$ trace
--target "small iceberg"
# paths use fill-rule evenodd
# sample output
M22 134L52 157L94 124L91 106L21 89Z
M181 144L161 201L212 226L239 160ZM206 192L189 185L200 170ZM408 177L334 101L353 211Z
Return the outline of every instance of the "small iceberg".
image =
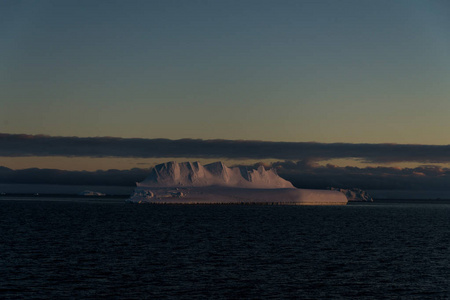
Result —
M106 196L106 194L98 192L88 190L84 190L86 191L83 191L77 194L80 196Z
M338 191L344 194L350 202L373 202L373 198L371 197L367 191L362 190L358 188L347 189L335 188L331 187L330 190Z

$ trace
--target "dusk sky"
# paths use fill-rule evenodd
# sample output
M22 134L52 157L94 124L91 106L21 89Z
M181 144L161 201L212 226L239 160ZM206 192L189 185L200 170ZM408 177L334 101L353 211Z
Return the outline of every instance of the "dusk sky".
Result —
M354 166L366 175L375 173L371 168L388 167L378 175L395 173L406 181L424 178L435 184L432 176L443 180L441 188L450 182L449 160L450 94L450 3L446 1L84 1L14 1L0 2L0 130L1 134L0 165L9 169L1 179L8 183L12 171L30 168L88 171L119 169L145 168L167 159L226 160L233 164L253 164L261 161L269 165L278 163L281 173L288 174L288 170L338 168L343 172ZM134 151L132 138L139 138L144 152L155 139L196 139L197 145L178 143L179 152L155 151L148 155ZM85 152L92 141L105 145L102 139L80 140L80 138L115 137L121 146L117 152ZM219 148L221 140L235 141L238 150L208 151L203 143L208 141ZM405 144L405 148L382 148L388 144ZM303 151L311 145L307 142L317 142L314 152ZM264 149L256 155L246 152L260 146ZM287 161L295 163L296 169L287 167ZM342 148L335 148L331 143L342 143ZM61 141L56 137L71 137ZM66 151L72 146L79 150ZM239 143L253 141L253 145Z

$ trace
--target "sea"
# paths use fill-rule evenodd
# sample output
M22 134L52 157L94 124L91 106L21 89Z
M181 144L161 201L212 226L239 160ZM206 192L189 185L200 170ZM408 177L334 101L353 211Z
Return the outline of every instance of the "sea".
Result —
M443 201L387 201L368 203L354 203L344 206L196 205L174 205L130 204L121 199L48 198L2 197L0 201L0 299L7 299L313 299L450 299L450 203Z

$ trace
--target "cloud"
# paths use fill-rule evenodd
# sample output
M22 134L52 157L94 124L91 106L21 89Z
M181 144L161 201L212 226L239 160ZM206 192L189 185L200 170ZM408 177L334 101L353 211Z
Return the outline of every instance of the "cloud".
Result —
M329 187L350 188L357 187L365 189L425 190L448 190L450 186L450 169L433 166L422 166L414 168L370 167L363 168L353 167L339 167L332 165L320 166L308 161L282 161L274 163L272 167L276 168L279 175L293 183L296 187L303 188L323 189ZM78 185L130 186L135 186L135 182L141 181L149 175L149 169L113 170L91 172L87 171L71 171L51 169L37 169L37 168L18 170L0 167L0 183L45 184Z
M445 163L450 162L450 145L421 145L399 144L361 144L339 143L293 142L246 141L238 140L217 140L183 139L178 140L101 137L84 138L80 137L58 137L39 135L0 134L0 156L12 157L29 156L64 156L109 157L126 157L145 158L156 157L160 158L169 157L252 159L269 159L292 160L316 159L354 158L369 162L379 163L396 162Z
M322 188L331 187L349 188L358 187L364 189L379 189L426 190L432 189L443 190L448 190L450 186L450 169L437 166L422 166L414 168L380 167L367 167L363 168L355 167L339 167L329 164L325 166L315 166L308 168L303 167L304 162L288 162L277 162L272 165L277 169L279 175L293 183L296 187L313 188ZM297 166L293 168L293 163Z
M49 184L72 185L94 185L117 186L134 186L136 182L141 181L148 175L149 171L148 169L139 169L135 168L130 170L111 170L101 171L101 170L92 172L86 171L72 171L53 169L44 169L34 168L19 170L14 170L4 167L0 167L0 183L27 184Z

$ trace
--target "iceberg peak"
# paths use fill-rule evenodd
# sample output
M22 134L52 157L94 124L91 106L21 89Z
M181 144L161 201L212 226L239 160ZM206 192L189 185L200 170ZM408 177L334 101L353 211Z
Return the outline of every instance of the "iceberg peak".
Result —
M246 167L235 167L229 168L224 163L219 161L204 166L197 162L185 162L179 163L173 162L169 162L157 165L152 169L149 176L143 181L136 184L141 187L202 187L213 186L243 188L265 189L284 188L295 188L290 182L278 176L274 169L266 170L262 165L255 169L249 169Z

